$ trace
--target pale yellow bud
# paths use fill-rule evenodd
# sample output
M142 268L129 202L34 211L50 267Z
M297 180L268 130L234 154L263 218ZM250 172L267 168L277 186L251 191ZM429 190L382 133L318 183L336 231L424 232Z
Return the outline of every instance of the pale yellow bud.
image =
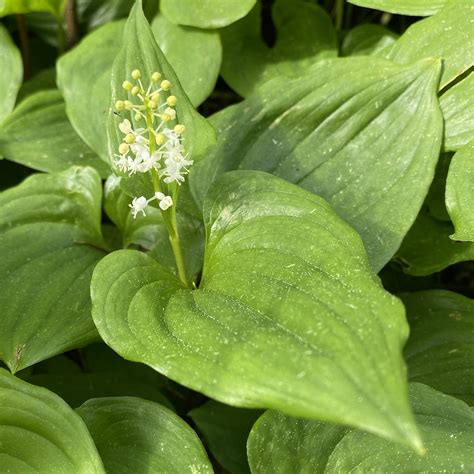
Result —
M169 114L165 113L164 113L160 115L161 120L164 122L168 122L172 120L172 118Z
M177 106L176 105L178 101L177 97L173 95L172 95L167 98L167 104L171 107Z
M136 70L133 70L131 74L132 78L136 80L140 79L141 75L140 71L138 69L134 69Z
M133 87L132 83L128 81L124 81L122 84L123 89L128 90L126 91L131 91Z
M164 144L166 140L164 135L162 133L158 133L155 138L155 139L157 145L162 145Z
M154 82L158 82L160 80L161 76L162 75L158 72L154 72L151 77L151 80Z
M120 100L118 100L115 104L115 106L116 110L120 111L125 109L125 105L124 101Z
M174 130L178 135L183 133L185 130L185 126L181 124L177 124L174 128Z
M154 110L155 109L158 107L158 103L154 98L148 102L149 107Z
M123 155L124 154L128 153L129 149L129 145L126 143L121 143L119 147L119 153Z
M127 100L125 102L124 100L124 105L126 110L132 110L133 106L132 102L131 102Z
M131 144L135 142L135 137L132 133L128 133L125 137L124 141L125 141L126 144Z
M134 86L131 90L131 94L135 96L139 93L140 89L138 86Z
M171 88L171 84L170 81L166 80L163 80L161 83L160 87L164 90L166 91L170 89Z
M140 113L138 112L137 112L134 117L135 121L138 121L136 122L140 121L142 117Z

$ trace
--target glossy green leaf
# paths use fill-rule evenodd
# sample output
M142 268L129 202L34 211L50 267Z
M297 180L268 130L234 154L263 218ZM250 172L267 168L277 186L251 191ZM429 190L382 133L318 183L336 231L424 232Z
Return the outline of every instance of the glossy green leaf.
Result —
M230 405L253 408L272 407L293 415L320 418L356 426L417 446L419 442L406 400L405 369L399 351L408 333L401 304L381 288L371 272L362 243L356 232L341 220L324 200L298 187L265 173L241 171L225 175L209 193L204 209L207 238L204 268L199 290L183 290L182 284L151 258L137 251L121 251L110 254L96 267L91 285L94 320L104 341L126 359L143 362L179 383Z
M0 194L0 246L2 253L0 264L0 305L2 312L0 323L0 357L13 372L59 353L82 346L96 339L97 335L90 313L89 285L93 267L105 255L100 227L101 184L99 175L91 168L74 167L64 172L50 175L34 175L26 179L23 183Z
M55 89L56 87L56 71L54 67L52 68L44 69L36 74L31 78L23 83L19 91L17 97L17 105L23 100L29 96L41 91Z
M348 2L359 6L376 9L387 12L405 15L424 16L432 15L438 12L446 4L447 0L348 0Z
M197 27L202 28L220 28L230 24L245 16L252 8L255 4L257 0L200 0L198 3L193 0L160 0L160 8L162 12L172 23Z
M110 84L112 63L120 48L124 22L116 22L105 25L87 36L78 46L60 58L57 64L58 83L66 103L66 110L72 124L80 136L104 161L108 162L108 152L106 122L109 111L111 88Z
M0 75L0 123L4 120L13 108L15 103L17 94L22 82L23 68L21 56L19 50L13 42L6 28L0 24L0 62L1 66Z
M398 36L387 28L377 24L363 24L357 26L348 32L343 41L342 46L342 56L348 56L373 55L379 53L394 44Z
M197 107L212 93L218 77L222 58L222 49L220 37L218 32L201 30L196 28L179 26L170 22L162 15L157 15L153 21L151 27L156 40L167 60L172 66L192 104Z
M442 131L442 120L435 92L439 75L439 61L426 60L407 67L398 66L379 58L357 57L318 62L307 75L295 80L274 80L266 84L244 102L220 112L212 122L218 131L218 144L207 159L193 167L190 177L190 185L197 202L201 202L210 182L221 173L235 168L258 169L278 175L327 199L341 216L351 224L362 236L373 267L377 272L392 257L419 211L428 190L439 154Z
M225 81L243 97L247 97L261 84L272 78L280 76L299 77L308 67L320 59L337 56L337 42L336 31L328 14L320 7L302 0L276 0L273 6L272 15L276 31L276 44L271 48L262 40L261 23L261 3L257 4L246 17L221 31L224 53L221 73Z
M433 290L410 293L404 293L400 295L405 305L410 326L410 336L405 351L405 355L409 371L410 380L427 384L445 393L462 399L470 405L474 405L474 301L456 293L443 290Z
M143 13L140 0L134 6L127 21L124 33L122 47L114 61L112 72L112 92L111 103L129 98L136 101L133 97L122 88L123 81L130 78L132 70L139 69L146 84L148 84L154 71L158 71L162 74L162 78L170 81L172 85L169 94L175 95L178 99L178 103L175 108L178 122L186 125L186 130L183 134L183 143L189 158L195 161L200 159L215 140L214 130L203 117L196 112L186 95L173 69L158 46L148 23ZM111 108L107 122L109 158L115 160L119 145L122 141L123 135L118 128L124 116L116 115ZM166 93L160 93L160 101L166 100ZM143 176L138 176L137 178L127 178L131 181L136 179L141 183ZM130 117L132 123L136 125L134 118Z
M23 375L22 371L18 375L30 383L45 387L57 394L73 407L77 407L89 399L94 398L116 396L133 396L155 401L172 409L172 405L165 396L166 388L171 383L151 369L143 365L126 361L117 355L106 346L102 344L94 344L81 350L81 366L65 355L58 356L35 365L31 373Z
M170 410L156 403L132 397L118 397L116 398L101 398L90 400L77 409L78 414L83 418L93 438L107 471L115 474L128 473L133 474L139 472L184 474L213 473L212 466L200 441L196 434L186 423Z
M401 64L408 64L424 58L442 58L443 64L440 85L440 90L454 80L468 69L474 65L474 37L472 31L474 20L474 6L471 1L455 0L448 0L445 7L437 14L431 17L415 23L400 37L388 54L388 59Z
M0 0L0 17L13 14L18 14L34 12L48 12L59 18L62 16L66 4L66 0Z
M467 145L460 149L454 156L451 162L446 183L446 206L455 228L455 233L450 237L454 240L474 242L474 140Z
M135 0L103 0L99 1L87 0L78 0L77 5L77 15L78 21L82 27L90 31L110 22L127 17L133 5ZM152 4L156 2L148 2Z
M88 473L86 474L105 473L99 454L83 421L63 400L48 390L24 382L0 368L0 463L2 472L11 473L56 472L65 474Z
M467 77L452 87L440 97L440 105L442 110L445 123L444 140L444 146L445 150L455 151L474 140L474 72Z
M250 472L247 460L246 448L246 444L249 433L254 423L261 414L261 411L253 410L240 409L232 407L210 400L201 406L191 411L189 415L205 438L210 451L213 455L223 467L233 474L245 474Z
M92 166L104 177L111 173L109 166L104 162L81 140L72 127L66 115L64 102L59 91L55 90L38 92L24 99L3 123L0 129L0 153L8 159L41 171L53 172L67 170L71 165Z
M287 417L276 412L269 411L258 420L251 432L248 443L248 452L252 473L283 473L294 472L311 474L330 473L350 473L385 472L408 473L445 472L472 472L474 468L474 413L466 404L452 397L443 394L421 384L411 384L410 396L416 419L426 445L426 456L421 456L409 450L370 434L352 430L345 430L338 426Z
M396 255L396 259L403 267L404 271L412 275L424 276L440 271L449 266L459 262L474 260L474 243L454 241L450 238L454 231L452 223L435 219L423 210L406 236L401 246Z

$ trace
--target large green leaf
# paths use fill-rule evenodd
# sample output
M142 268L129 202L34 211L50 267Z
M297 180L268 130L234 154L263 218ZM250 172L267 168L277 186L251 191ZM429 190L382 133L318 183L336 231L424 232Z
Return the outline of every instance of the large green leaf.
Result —
M164 15L173 23L203 28L221 28L245 16L252 8L255 4L257 0L200 0L200 2L195 2L195 0L160 0L160 8Z
M42 171L52 172L65 170L73 165L92 166L104 177L111 173L109 166L98 157L81 139L72 127L66 114L64 102L59 91L55 90L37 92L23 100L18 106L7 118L0 129L0 153L8 159L35 169Z
M434 218L423 210L406 236L401 246L396 255L396 260L402 264L404 271L412 275L422 276L440 271L449 266L459 262L474 260L474 243L453 241L450 237L454 232L454 228L450 222L442 221Z
M250 472L247 460L246 449L246 444L249 433L254 423L261 414L261 411L255 410L240 409L232 407L210 400L201 406L191 411L189 415L202 433L206 439L209 449L213 455L223 467L233 474L245 474Z
M426 16L436 13L446 4L447 0L348 0L350 3L361 6L403 15Z
M115 474L126 473L172 473L181 474L212 473L213 470L205 451L197 435L186 423L170 410L154 402L132 397L118 397L114 398L101 398L90 400L77 409L90 431L107 471Z
M18 92L17 99L17 105L22 101L29 96L41 91L55 89L56 87L56 71L54 67L52 67L47 69L43 69L36 74L31 78L24 82Z
M462 148L454 155L449 168L446 184L446 206L455 228L455 233L450 237L454 240L467 241L474 242L474 140Z
M112 64L115 57L120 49L124 22L114 22L106 25L87 35L79 45L60 58L57 64L58 84L64 96L68 116L77 132L82 138L104 161L108 162L108 152L106 122L109 111L111 88L110 84Z
M474 9L471 1L455 0L448 0L445 7L437 14L431 17L415 23L400 37L388 54L388 58L400 64L408 64L420 59L432 57L443 59L443 66L440 83L440 90L474 65L474 36L472 32L474 17Z
M94 398L116 396L134 396L158 402L172 409L172 406L164 394L167 386L171 383L157 373L145 365L129 362L120 357L103 344L93 344L81 350L80 356L81 366L66 356L62 355L49 359L34 366L31 372L24 375L21 371L18 375L33 384L45 387L57 394L73 407L77 407L89 399Z
M137 251L117 251L105 258L96 268L91 285L94 320L104 341L126 359L143 362L175 381L230 405L253 408L272 407L293 415L319 418L361 427L394 439L420 446L406 400L405 369L399 353L408 331L400 302L384 291L371 272L362 243L356 232L341 220L323 199L269 174L252 171L240 171L225 175L209 194L204 207L207 236L205 263L199 291L184 290L180 282L153 259Z
M170 92L178 98L178 103L176 107L177 120L186 126L186 130L183 135L183 142L189 158L195 161L200 159L215 140L214 130L202 116L198 114L187 97L173 69L158 46L148 23L143 13L140 0L134 6L127 21L123 37L122 47L115 59L112 70L112 105L118 100L127 99L127 94L122 87L123 80L130 78L131 71L138 68L147 84L154 71L159 71L172 85ZM107 131L109 148L109 159L114 160L123 137L119 129L119 125L123 119L111 109L107 121ZM126 179L142 185L144 176ZM163 92L160 96L160 101L167 100ZM135 125L135 119L131 117L131 122Z
M177 75L184 90L195 107L201 104L212 92L218 77L222 58L222 49L220 37L218 32L201 30L196 28L179 26L170 22L162 15L157 15L151 25L156 41Z
M397 36L396 34L385 27L377 24L363 24L357 26L349 31L345 37L342 44L342 56L369 55L379 54L384 50L385 50L395 43Z
M253 427L248 442L248 452L252 473L285 473L294 472L312 474L353 472L357 473L378 472L415 473L438 472L472 472L474 468L474 413L466 404L452 397L443 394L421 384L411 384L410 395L416 419L426 445L426 456L421 456L409 450L370 434L312 421L287 417L279 413L270 411L264 414Z
M410 326L410 336L405 351L410 380L427 384L443 392L461 399L474 406L474 301L461 295L446 290L432 290L410 293L404 293L400 295L405 305Z
M13 14L18 14L34 12L48 12L54 14L57 18L61 18L66 4L66 0L0 0L0 17Z
M105 473L101 460L90 435L83 421L63 400L48 390L24 382L0 368L0 463L2 472L13 473L55 472L65 474L88 473Z
M442 110L445 123L444 140L444 146L445 150L455 151L470 142L474 140L474 73L471 73L469 76L453 86L445 93L440 97L440 105Z
M200 203L209 183L222 172L235 168L258 169L275 174L299 185L327 199L342 217L355 227L362 236L373 267L377 271L392 257L419 211L433 176L439 152L442 132L442 121L436 96L439 67L439 61L426 60L407 67L398 66L378 58L359 57L319 61L309 74L294 80L274 80L266 84L244 102L220 112L212 122L218 130L219 140L211 155L192 170L190 178L191 189Z
M22 81L23 67L20 52L13 42L8 32L4 26L0 24L0 64L2 65L0 73L0 121L1 123L14 107L16 97Z
M93 169L74 167L64 172L51 175L35 175L26 179L23 183L0 194L0 246L2 253L0 264L0 305L2 312L0 323L0 357L13 372L59 353L82 346L96 339L97 335L90 313L89 285L93 267L105 255L100 227L101 180L99 176Z
M302 0L276 0L272 10L273 21L276 29L276 44L270 48L262 38L261 4L259 2L246 17L220 31L223 43L224 53L221 73L225 81L243 97L248 96L261 84L274 77L282 76L291 77L299 77L312 64L319 59L337 56L337 42L336 31L328 14L320 7Z

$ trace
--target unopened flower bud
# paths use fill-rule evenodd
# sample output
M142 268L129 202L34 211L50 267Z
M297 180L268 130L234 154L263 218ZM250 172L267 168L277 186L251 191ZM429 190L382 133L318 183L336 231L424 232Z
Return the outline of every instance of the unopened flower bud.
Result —
M135 96L139 93L140 89L138 86L134 86L131 90L131 94Z
M185 126L181 124L177 124L174 128L174 130L178 135L183 133L185 130Z
M124 105L126 110L132 110L133 106L132 102L131 102L127 100L125 102L124 100Z
M134 69L136 70L133 70L131 74L132 78L136 80L140 79L141 75L140 71L138 69Z
M158 108L158 102L154 100L150 100L148 103L149 107L153 110Z
M171 107L177 106L176 105L178 101L177 97L173 95L172 95L167 98L167 104Z
M125 141L126 144L131 144L135 142L135 137L132 133L128 133L125 137L124 141Z
M170 115L166 113L164 113L160 115L161 120L164 122L168 122L172 120L172 119Z
M164 135L162 133L158 133L155 138L155 139L157 145L162 145L164 144L166 140Z
M128 90L126 91L131 91L133 87L132 83L128 81L124 81L122 84L123 89Z
M161 76L162 75L158 72L154 72L151 77L151 80L154 82L158 82L160 80Z
M164 113L170 116L172 121L173 120L176 118L176 111L170 107L169 107L165 109Z
M119 153L123 155L124 154L128 153L129 149L129 145L126 143L121 143L119 147Z
M118 100L115 104L115 106L116 110L120 111L125 109L125 105L124 101L120 100Z
M171 84L170 81L166 80L163 80L161 83L160 87L164 90L166 91L170 89L171 88Z
M137 121L137 122L141 120L142 117L140 113L138 111L134 116L135 121Z

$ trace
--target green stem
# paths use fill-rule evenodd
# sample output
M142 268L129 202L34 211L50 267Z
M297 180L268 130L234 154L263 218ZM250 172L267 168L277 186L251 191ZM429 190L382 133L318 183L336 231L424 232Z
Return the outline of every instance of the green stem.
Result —
M336 0L336 17L335 22L337 31L341 31L343 25L344 9L344 0Z
M187 287L190 287L187 278L183 255L181 249L179 234L176 217L176 209L178 190L175 189L172 196L173 204L170 208L165 211L161 210L162 217L168 232L170 242L175 259L175 261L179 277L182 283ZM152 116L149 110L146 110L146 121L149 132L149 141L150 153L153 154L156 149L155 137L153 131L153 121ZM152 181L155 192L162 192L161 182L157 171L152 169Z
M63 25L62 17L57 19L58 29L57 37L58 41L58 51L60 55L66 50L66 37Z

